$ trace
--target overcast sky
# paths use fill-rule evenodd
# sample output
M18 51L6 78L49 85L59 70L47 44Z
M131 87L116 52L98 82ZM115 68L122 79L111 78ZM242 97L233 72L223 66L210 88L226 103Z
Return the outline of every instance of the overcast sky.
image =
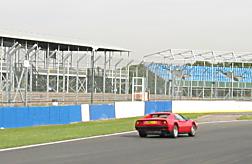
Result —
M125 48L132 50L134 56L140 57L147 54L158 51L171 48L201 50L220 50L248 52L252 52L252 0L38 0L10 0L0 0L0 12L1 16L0 29L16 32L31 33L50 36L61 39L77 39L87 43L108 45Z

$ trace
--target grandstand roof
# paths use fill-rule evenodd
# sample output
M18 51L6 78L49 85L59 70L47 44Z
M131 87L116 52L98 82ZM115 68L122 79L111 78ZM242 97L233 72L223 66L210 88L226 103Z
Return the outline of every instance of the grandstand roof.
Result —
M165 63L173 62L177 61L184 62L206 61L214 63L221 62L229 62L248 63L252 63L252 52L250 53L236 53L231 51L231 52L208 51L190 50L166 49L168 50L166 50L146 55L143 57L143 61L148 62L148 61L152 61L159 62L158 59L160 59L160 62Z
M75 41L67 39L59 39L46 36L37 36L29 34L24 34L26 35L19 33L12 33L8 31L0 31L0 38L4 38L4 41L14 43L14 41L18 42L22 44L25 44L26 41L29 44L37 44L42 48L46 48L48 44L50 45L50 49L57 49L59 45L60 47L60 49L63 50L68 50L69 46L71 51L91 51L94 49L98 51L102 51L121 52L129 52L131 51L121 48L107 46L88 44L84 43L81 41Z

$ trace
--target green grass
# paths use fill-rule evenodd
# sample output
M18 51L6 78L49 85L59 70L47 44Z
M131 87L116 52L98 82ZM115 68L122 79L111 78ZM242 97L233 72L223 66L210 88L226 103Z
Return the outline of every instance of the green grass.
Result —
M181 113L182 115L188 118L192 119L196 119L201 116L209 114L210 113Z
M136 118L125 118L127 119L106 120L98 121L94 121L82 123L78 123L67 125L44 126L34 127L22 128L8 129L0 130L0 148L16 147L19 146L35 144L63 140L78 138L98 135L107 134L118 132L121 132L134 130L134 125Z
M252 115L244 115L242 116L241 116L237 119L240 120L252 120Z
M82 123L78 123L67 125L42 126L34 127L8 129L0 130L0 149L21 146L35 144L64 140L85 137L92 136L122 132L134 130L134 122L140 117L133 117L135 118L116 119L110 120L94 121ZM194 119L205 114L184 114L186 117Z

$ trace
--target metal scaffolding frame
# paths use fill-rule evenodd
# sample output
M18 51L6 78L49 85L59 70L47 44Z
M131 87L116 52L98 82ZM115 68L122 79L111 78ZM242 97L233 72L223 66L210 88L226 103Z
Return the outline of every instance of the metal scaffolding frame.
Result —
M143 58L144 65L147 69L145 76L147 78L147 85L155 99L159 95L159 97L163 95L165 99L236 99L252 99L252 53L223 52L211 51L188 50L172 49L168 49L166 50L146 55ZM189 77L194 73L189 71L189 69L196 70L195 66L201 66L205 69L200 68L196 71L201 71L201 75L205 76L206 72L211 72L212 79L208 80L198 80ZM245 68L249 70L241 76L249 76L250 81L240 81L241 77L234 73ZM154 73L153 86L148 85L150 81L148 77L150 72ZM216 80L216 74L220 74L227 79L229 79L229 81ZM159 69L163 67L166 67L166 72ZM157 92L157 86L159 86L160 92ZM226 69L230 71L222 71ZM164 87L162 87L162 83L164 83ZM156 71L154 68L155 65Z
M114 69L110 68L112 57L116 59L116 56L129 55L130 51L125 49L91 45L73 42L49 40L38 38L16 36L12 35L0 34L0 71L1 105L29 105L46 104L50 105L52 101L60 101L66 104L68 101L70 104L83 102L84 99L89 99L84 101L93 103L94 99L94 94L99 91L104 94L109 93L114 93L106 90L106 82L117 82L118 79L127 82L128 77L127 70L121 72L122 66L119 68L117 63ZM118 93L122 94L122 84L120 83L120 90ZM99 60L104 56L105 60ZM69 99L69 95L73 95L71 99ZM101 68L99 62L103 63ZM106 59L108 54L110 59ZM100 77L104 80L99 81ZM118 78L118 72L120 75Z
M174 63L172 62L178 63L178 61L190 62L199 61L213 62L214 63L221 62L219 63L228 62L247 63L251 63L252 61L252 53L240 53L230 52L210 51L190 50L171 49L167 49L167 50L162 51L146 55L143 57L143 61L149 61L153 59L152 57L156 57L158 56L165 61L167 61L163 63ZM159 62L162 61L161 59Z

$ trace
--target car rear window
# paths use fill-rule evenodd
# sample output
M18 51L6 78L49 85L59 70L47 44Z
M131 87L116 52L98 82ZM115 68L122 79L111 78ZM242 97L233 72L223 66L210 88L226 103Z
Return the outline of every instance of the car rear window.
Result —
M168 114L152 114L151 117L154 118L166 118L170 115Z

